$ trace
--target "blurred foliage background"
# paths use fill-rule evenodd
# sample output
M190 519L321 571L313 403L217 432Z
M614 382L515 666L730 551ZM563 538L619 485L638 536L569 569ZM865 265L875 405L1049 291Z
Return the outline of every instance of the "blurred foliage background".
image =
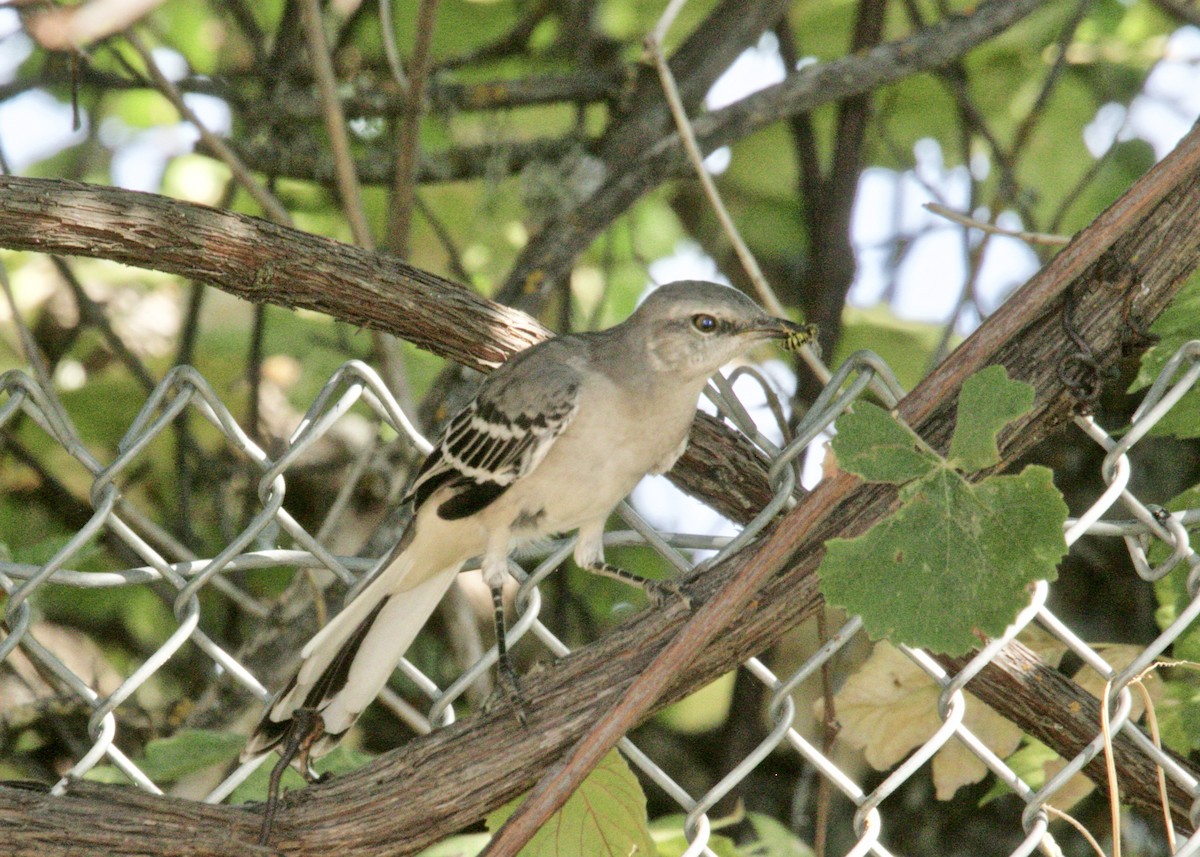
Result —
M645 159L675 130L642 44L665 4L626 0L446 0L321 3L321 22L350 151L341 161L361 182L361 203L341 180L300 0L168 0L137 22L94 33L78 51L51 48L75 35L72 7L33 3L0 9L0 147L6 172L136 188L292 223L301 229L378 248L532 313L559 332L605 327L625 317L652 281L720 276L749 285L687 165L644 170ZM997 15L1004 2L692 0L665 40L685 103L699 130L722 196L783 303L818 324L831 366L859 347L880 352L909 387L1053 253L1057 246L964 229L920 207L933 201L1011 230L1069 235L1086 225L1166 151L1200 113L1200 7L1184 0L1059 0L1042 4L963 54L940 57L937 70L911 74L898 65L845 100L779 97L770 112L737 111L754 92L943 24ZM30 364L14 312L27 324L66 409L93 454L107 462L152 387L174 364L194 364L264 449L278 448L335 368L353 356L378 365L400 401L430 434L470 389L470 378L411 346L311 313L245 303L205 284L99 261L0 251L13 301L0 303L0 371ZM200 419L182 417L123 478L123 492L173 538L176 552L213 557L254 513L257 472ZM43 563L90 517L90 475L28 420L0 438L0 549L17 562ZM78 658L102 689L128 673L175 628L168 591L150 586L88 591L47 587L35 601L47 645ZM187 727L235 733L258 708L246 694L228 690L203 654L186 648L122 709L127 753L224 762L238 745L153 744ZM644 726L637 735L693 794L708 787L763 736L763 687L731 676ZM54 781L78 756L87 712L9 661L0 666L0 777ZM1143 642L1156 634L1154 590L1123 570L1128 556L1088 542L1068 558L1052 606L1090 641ZM1016 800L976 808L986 783L934 805L931 781L906 785L924 822L888 844L902 853L995 854L1019 826ZM329 540L339 554L383 549L400 526L389 510L403 489L414 453L402 442L381 446ZM815 774L782 754L762 767L715 812L731 816L739 801L782 822L803 843L826 837ZM287 508L315 531L363 444L380 436L365 413L289 476ZM546 621L573 644L593 638L630 608L628 591L569 569L547 582ZM442 683L490 641L486 610L474 615L469 584L409 656ZM281 669L280 621L252 619L217 594L205 593L205 630ZM1096 497L1098 449L1069 430L1040 452L1075 512ZM1195 443L1163 437L1136 472L1138 496L1165 502L1196 480ZM261 599L311 603L315 587L291 569L238 573L238 582ZM124 546L101 535L71 567L97 571L141 564ZM352 742L365 753L393 747L411 732L380 710ZM702 526L676 494L639 494L647 514L675 527ZM1098 404L1100 421L1115 426L1137 402L1125 392L1138 369L1133 361ZM775 355L771 375L802 404L816 393L815 381ZM814 644L810 628L769 655L781 673ZM836 802L827 833L829 854L849 841L849 810ZM665 574L648 551L614 551L613 561L648 574ZM653 788L647 790L652 819L677 808ZM179 103L230 151L199 135ZM730 839L753 840L755 825L728 828ZM841 762L876 778L845 748ZM798 706L807 717L819 685Z

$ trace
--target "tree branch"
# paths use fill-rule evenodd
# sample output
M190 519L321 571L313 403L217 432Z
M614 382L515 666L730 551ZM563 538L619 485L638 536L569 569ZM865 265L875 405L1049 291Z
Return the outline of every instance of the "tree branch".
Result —
M468 289L392 257L231 212L156 195L66 181L0 176L0 247L101 258L169 273L209 284L250 301L315 310L359 326L394 334L461 364L485 371L549 335L549 331L525 313L484 299ZM749 442L714 418L698 413L689 451L670 475L675 483L735 521L748 521L771 497L764 459Z
M804 69L725 108L693 119L692 127L703 150L708 152L741 139L768 125L825 104L857 96L912 75L940 67L999 34L1042 5L1038 0L985 0L968 16L953 15L905 39L886 43L868 51ZM550 221L528 243L515 264L501 293L502 299L539 294L526 286L539 283L542 291L567 274L575 260L612 221L625 212L639 197L682 170L687 160L678 136L666 126L645 122L642 137L622 136L620 143L596 147L607 168L607 179L590 198ZM678 75L673 57L671 70Z

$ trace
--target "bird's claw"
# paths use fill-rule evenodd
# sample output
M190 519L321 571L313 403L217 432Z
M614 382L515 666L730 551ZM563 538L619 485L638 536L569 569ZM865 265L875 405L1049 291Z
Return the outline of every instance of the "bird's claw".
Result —
M498 666L498 686L494 695L485 707L490 710L494 707L498 700L504 699L511 708L519 724L523 727L528 727L527 709L521 692L520 683L516 672L506 658Z
M677 600L682 603L685 608L691 609L691 600L678 581L669 579L650 580L646 583L645 589L647 596L653 605L658 608L665 608L671 600Z

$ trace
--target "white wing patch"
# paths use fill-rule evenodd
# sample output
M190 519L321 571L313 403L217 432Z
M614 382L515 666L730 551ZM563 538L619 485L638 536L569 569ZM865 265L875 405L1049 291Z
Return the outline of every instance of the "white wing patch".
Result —
M540 464L559 435L567 428L578 409L578 381L573 372L563 372L561 384L538 397L529 395L531 391L503 385L493 388L486 384L474 400L450 421L436 446L422 466L408 496L418 509L439 487L447 486L456 490L439 504L439 514L447 518L461 518L480 510L497 497L512 483L530 472Z

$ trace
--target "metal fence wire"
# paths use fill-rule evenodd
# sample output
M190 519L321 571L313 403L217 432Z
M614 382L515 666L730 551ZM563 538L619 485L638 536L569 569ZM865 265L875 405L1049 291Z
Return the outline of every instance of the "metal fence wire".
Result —
M23 413L90 474L91 519L43 565L0 561L0 584L8 595L5 616L8 631L0 641L0 663L20 648L40 669L51 673L91 711L81 755L54 789L57 793L102 762L116 766L141 788L160 794L160 788L117 746L123 723L118 709L186 644L194 643L223 671L265 703L272 693L217 640L200 629L202 589L215 590L252 616L265 617L270 607L234 583L233 571L264 567L324 568L350 585L370 575L373 561L335 555L283 508L287 477L299 458L362 402L383 423L428 449L373 370L356 360L341 367L323 388L280 454L272 458L240 427L206 380L193 367L176 367L157 386L126 432L113 461L99 461L85 446L56 397L24 371L0 375L0 431ZM1194 796L1192 824L1200 824L1200 784L1132 725L1133 699L1128 686L1200 616L1200 559L1190 546L1186 528L1200 521L1200 509L1169 513L1144 503L1130 492L1130 452L1200 379L1200 340L1184 345L1166 365L1119 440L1085 416L1076 423L1106 451L1100 474L1107 487L1083 515L1066 523L1066 542L1073 546L1083 535L1124 539L1136 574L1155 581L1181 562L1188 564L1190 604L1164 632L1121 669L1114 668L1047 608L1048 584L1037 584L1030 603L1001 638L989 642L958 675L949 675L922 650L900 649L941 688L938 711L942 726L869 791L793 728L797 712L791 692L862 633L860 620L852 618L791 675L779 677L756 658L743 667L769 689L771 730L765 739L704 794L693 795L627 738L620 745L624 755L686 812L687 856L711 854L709 809L774 752L795 752L855 804L854 827L858 839L848 854L889 855L880 806L955 737L1025 803L1023 841L1010 854L1059 853L1048 829L1049 804L1075 774L1104 749L1099 723L1095 740L1038 788L1029 785L964 724L968 708L982 705L962 689L1016 635L1035 623L1112 684L1112 732L1123 730L1168 777ZM256 490L260 506L250 523L214 557L196 558L121 493L121 477L137 466L152 442L190 407L220 433L229 450L253 462L261 473ZM754 381L767 395L767 409L783 427L783 409L764 375L747 366L715 379L707 394L719 411L770 456L774 500L734 538L657 532L626 503L620 511L630 528L607 534L607 545L648 544L682 573L692 568L696 551L717 550L720 557L739 549L782 508L791 503L803 452L868 388L890 405L903 394L888 368L873 353L861 352L844 364L782 448L767 439L734 393L732 383ZM136 586L163 581L175 588L173 609L178 628L108 693L97 692L90 677L68 667L33 632L32 596L49 584L79 588L81 599L102 589ZM571 542L556 542L529 573L513 562L511 567L520 584L509 644L528 636L558 657L570 651L540 620L539 583L571 553ZM401 668L432 701L426 713L402 705L390 690L387 701L418 729L453 721L455 700L496 661L494 647L447 688L441 688L406 661ZM71 569L83 549L102 531L141 556L144 565L101 573ZM205 798L220 803L253 771L253 763L241 766ZM1171 548L1168 560L1155 566L1146 554L1157 540ZM1178 844L1177 854L1200 854L1199 831ZM1103 519L1118 500L1134 516L1126 520ZM895 806L888 818L905 818L905 806ZM329 514L344 511L345 490Z

